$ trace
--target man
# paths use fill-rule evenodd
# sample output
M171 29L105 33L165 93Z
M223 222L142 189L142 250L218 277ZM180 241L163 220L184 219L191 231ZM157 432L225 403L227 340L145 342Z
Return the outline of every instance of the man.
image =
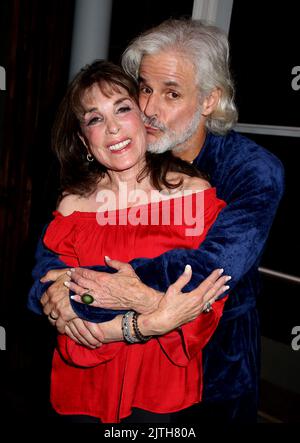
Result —
M204 351L204 382L203 403L188 412L197 414L197 421L206 420L213 422L256 422L259 369L259 331L256 301L259 289L258 278L258 266L271 225L283 192L283 168L278 159L252 141L230 130L238 117L233 100L234 92L228 65L229 54L227 37L218 29L190 20L169 20L143 34L133 41L123 55L123 66L140 84L140 107L144 114L150 150L158 153L172 148L174 154L190 162L209 175L211 184L216 187L218 197L228 202L198 250L173 250L153 259L136 259L131 262L132 268L115 260L107 260L108 264L119 271L114 274L107 274L108 268L101 268L101 272L80 269L71 273L73 282L66 285L81 295L89 287L103 295L103 308L130 309L146 312L152 309L151 300L147 295L155 289L158 294L165 291L179 276L186 263L193 268L193 280L184 288L188 291L194 288L214 269L221 267L232 277L230 293L223 316L216 332ZM62 284L67 278L59 271L53 271L45 275L42 286L38 280L46 271L65 266L55 256L39 247L38 264L34 273L36 280L30 296L29 307L39 313L41 294L44 312L60 332L65 332L66 322L76 316L92 321L97 321L98 309L71 301L71 309L68 294ZM84 344L95 345L98 338L88 322L78 323L78 329L73 338ZM51 281L57 279L50 287Z

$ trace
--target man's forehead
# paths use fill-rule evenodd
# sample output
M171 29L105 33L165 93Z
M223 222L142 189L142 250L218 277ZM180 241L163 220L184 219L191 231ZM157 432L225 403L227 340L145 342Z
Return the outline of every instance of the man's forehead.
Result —
M182 86L181 82L174 79L171 79L160 77L160 83L165 86L168 87L180 87ZM151 75L147 76L140 75L138 79L138 82L141 83L150 83L151 81Z
M162 52L157 54L144 56L141 63L139 75L139 81L147 83L153 82L157 82L164 86L175 87L184 87L187 82L195 82L195 70L193 65L189 59L181 54L172 52Z

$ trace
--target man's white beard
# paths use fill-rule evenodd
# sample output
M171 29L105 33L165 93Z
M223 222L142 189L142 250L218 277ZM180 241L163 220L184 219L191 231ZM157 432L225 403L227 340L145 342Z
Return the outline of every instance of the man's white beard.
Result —
M184 129L180 131L180 133L172 130L168 130L164 125L158 123L157 126L163 130L163 134L160 139L152 143L148 143L147 150L153 153L162 153L168 150L172 150L175 152L179 152L185 149L184 145L194 134L198 128L201 118L202 108L199 108L196 112L191 120ZM153 127L156 126L154 122Z

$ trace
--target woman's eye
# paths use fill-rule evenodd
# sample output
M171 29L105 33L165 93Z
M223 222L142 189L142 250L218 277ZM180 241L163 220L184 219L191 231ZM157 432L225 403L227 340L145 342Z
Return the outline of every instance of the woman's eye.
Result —
M125 113L130 111L131 109L131 107L129 106L124 106L120 107L117 111L119 113Z
M101 121L102 121L100 117L94 117L92 118L87 122L87 126L91 126L96 124Z

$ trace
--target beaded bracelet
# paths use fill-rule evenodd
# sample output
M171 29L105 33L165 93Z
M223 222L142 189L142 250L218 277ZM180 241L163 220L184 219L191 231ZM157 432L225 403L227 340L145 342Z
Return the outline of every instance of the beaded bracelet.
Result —
M134 312L132 318L132 322L135 335L139 340L141 342L145 342L149 341L152 337L150 334L150 336L146 336L142 334L138 326L138 324L137 322L139 314L136 312Z
M122 320L122 331L124 339L127 343L131 344L140 342L139 338L134 336L131 334L130 325L130 321L131 321L133 317L134 311L128 311L123 315Z

